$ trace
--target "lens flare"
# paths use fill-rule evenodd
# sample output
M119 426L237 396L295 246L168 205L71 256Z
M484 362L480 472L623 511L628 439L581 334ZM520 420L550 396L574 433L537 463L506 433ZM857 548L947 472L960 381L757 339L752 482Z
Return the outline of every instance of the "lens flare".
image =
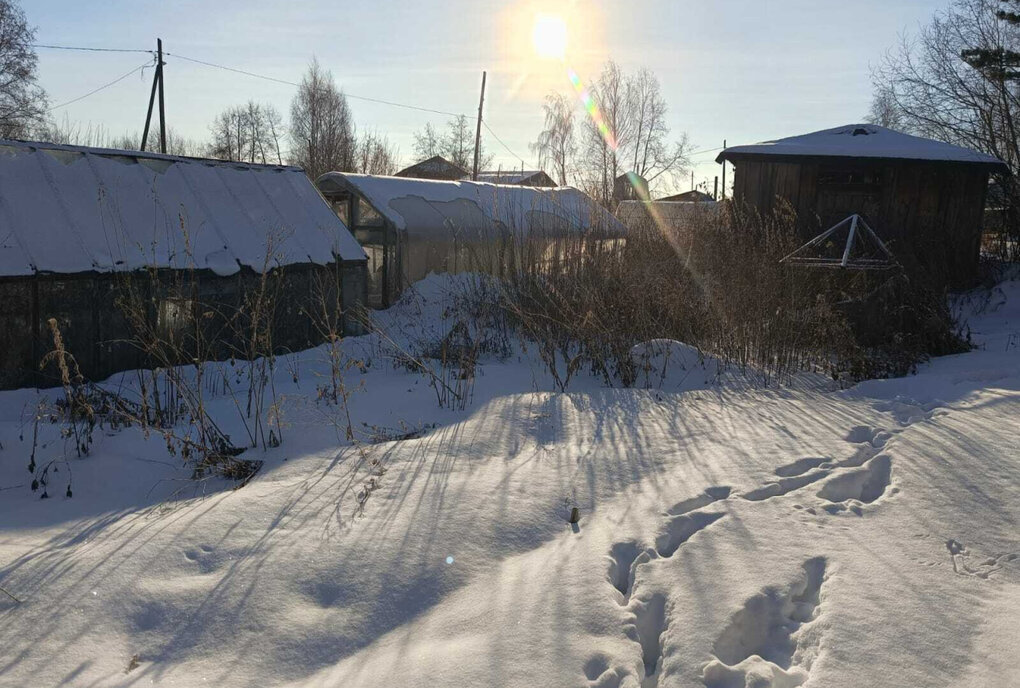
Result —
M568 68L568 77L571 83L578 95L586 111L596 125L600 133L607 144L614 152L617 150L617 142L612 131L606 123L602 114L589 90L585 85L577 72L572 68Z

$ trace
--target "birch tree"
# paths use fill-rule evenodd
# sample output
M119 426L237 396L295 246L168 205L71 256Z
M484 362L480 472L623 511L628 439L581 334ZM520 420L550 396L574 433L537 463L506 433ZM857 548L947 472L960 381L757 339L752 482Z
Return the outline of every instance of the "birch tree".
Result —
M544 169L549 166L559 184L565 186L569 184L569 173L574 161L577 151L575 136L575 106L572 98L559 93L552 93L547 96L543 105L545 120L545 127L538 137L537 141L530 146L531 151L538 156L539 166Z
M292 102L290 128L291 148L290 157L292 162L304 168L307 175L313 180L330 171L353 171L356 166L357 142L354 119L346 98L335 82L331 73L320 66L317 60L313 59Z
M28 25L23 10L14 0L0 0L0 138L28 138L32 132L44 126L46 122L48 102L46 92L37 84L37 56L32 45L35 38L35 29Z

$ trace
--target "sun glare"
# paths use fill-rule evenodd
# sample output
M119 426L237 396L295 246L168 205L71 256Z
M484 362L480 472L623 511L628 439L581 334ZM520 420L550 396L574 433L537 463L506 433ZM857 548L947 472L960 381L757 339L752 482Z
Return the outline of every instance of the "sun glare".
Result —
M568 39L567 25L561 16L547 14L538 14L535 18L532 33L532 41L536 54L543 58L552 59L564 59L566 54Z

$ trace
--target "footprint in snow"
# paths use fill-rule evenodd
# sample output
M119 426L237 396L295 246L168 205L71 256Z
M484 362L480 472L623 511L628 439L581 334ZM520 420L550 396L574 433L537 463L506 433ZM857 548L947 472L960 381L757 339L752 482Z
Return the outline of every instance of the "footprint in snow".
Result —
M870 460L861 468L837 474L823 484L817 496L831 503L823 507L826 511L833 514L848 510L860 516L862 512L861 505L874 502L882 496L891 483L891 457L887 454L878 454Z
M820 643L820 633L811 633L813 621L819 616L827 563L823 556L806 560L802 566L803 572L788 588L767 587L746 601L743 608L733 615L713 646L714 659L704 666L701 679L707 688L725 688L751 686L758 688L782 688L801 685L806 682Z

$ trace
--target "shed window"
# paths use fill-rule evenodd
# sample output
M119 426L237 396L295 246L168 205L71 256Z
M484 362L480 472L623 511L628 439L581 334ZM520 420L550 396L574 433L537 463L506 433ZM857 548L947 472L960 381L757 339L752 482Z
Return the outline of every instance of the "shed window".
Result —
M851 166L842 166L832 165L822 167L819 171L818 185L831 186L852 186L859 187L876 186L881 184L881 170L874 168L866 168Z
M381 227L383 224L383 217L363 199L358 198L357 227Z

